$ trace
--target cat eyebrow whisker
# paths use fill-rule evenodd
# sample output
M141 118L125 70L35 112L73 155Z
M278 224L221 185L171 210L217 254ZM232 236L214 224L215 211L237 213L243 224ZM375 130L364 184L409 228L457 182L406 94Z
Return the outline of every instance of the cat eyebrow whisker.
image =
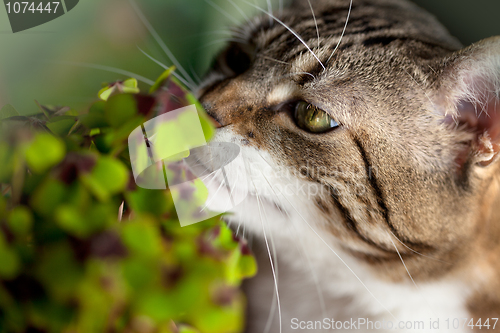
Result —
M64 64L74 66L89 68L106 71L134 78L138 80L151 86L154 85L154 81L153 81L142 76L129 71L113 67L95 64L89 63L72 62L66 61L58 61L54 63L60 64Z
M198 48L196 49L201 50L207 48L207 47L221 43L233 42L238 43L245 44L246 42L246 41L236 38L221 38L223 39L218 39L204 44Z
M290 27L272 14L253 4L245 0L242 0L242 1L255 8L261 11L269 16L284 27L298 39L307 49L319 63L322 67L324 71L325 70L327 69L318 57L314 52L302 38L302 37Z
M353 0L351 0L348 12L346 21L342 32L339 40L335 48L332 53L328 59L326 63L328 63L331 59L337 50L342 40L346 30L349 20L352 8Z
M258 53L257 57L262 57L262 58L277 62L278 63L279 63L287 65L292 65L288 62L280 60L267 56L259 54Z
M187 82L188 80L192 86L195 86L195 83L189 75L180 64L173 54L160 37L156 31L147 19L139 8L134 0L129 0L129 1L135 12L149 32L168 57L184 76Z
M162 63L148 54L138 46L137 47L144 55L157 64L165 69L166 69L170 68L166 65ZM194 90L194 87L196 84L193 85L185 80L184 78L174 71L172 74L184 84L192 90Z
M312 74L308 72L294 72L296 73L291 73L288 75L307 75L313 77L316 81L316 77Z
M269 0L267 0L268 12L271 13L273 12L272 7L271 1ZM269 22L271 27L273 25L273 21L272 17L269 17Z
M308 0L309 7L310 7L313 18L315 25L317 34L318 42L318 48L320 48L320 37L319 30L315 14L310 0Z
M312 74L308 72L296 72L292 73L289 73L281 76L275 77L278 79L289 77L302 75L306 75L311 76L315 81L316 79L316 77Z
M204 0L204 1L220 13L227 18L232 21L235 25L239 25L240 22L239 22L232 16L226 11L212 1L210 0Z
M226 35L238 37L242 39L242 40L246 39L246 34L245 36L242 32L235 30L237 29L225 30L219 29L221 30L206 31L208 32L201 33L197 35L204 36L209 36L218 34L222 35Z
M241 8L232 0L226 0L229 2L234 6L232 7L235 7L238 12L239 12L248 22L249 18Z
M278 77L279 78L287 77L297 75L306 75L311 76L315 81L316 79L316 77L311 73L304 71L300 72L297 72L291 73ZM258 54L257 57L261 57L278 63L291 66L292 64L288 62L276 59L268 56Z
M200 85L202 81L200 77L197 74L195 70L192 65L191 63L189 66L191 74L193 75L196 84L198 86ZM192 89L190 90L194 90L196 89Z

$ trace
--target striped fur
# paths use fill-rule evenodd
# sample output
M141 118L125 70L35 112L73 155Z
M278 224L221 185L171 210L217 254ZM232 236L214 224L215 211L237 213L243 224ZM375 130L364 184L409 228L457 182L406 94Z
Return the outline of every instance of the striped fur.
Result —
M278 288L281 292L282 332L289 332L292 318L312 320L327 316L336 318L413 319L472 317L477 318L500 317L500 219L497 151L500 144L497 115L500 111L500 38L492 38L464 49L432 16L406 0L354 0L345 32L339 44L350 6L348 0L310 0L318 26L317 31L308 1L297 0L287 9L271 23L267 15L255 18L243 27L246 43L232 43L219 57L212 72L199 90L200 99L210 114L222 123L215 140L238 143L251 166L252 194L248 201L236 208L228 220L242 225L255 240L257 255L265 246L266 237L271 236L278 263ZM273 284L264 256L259 276L248 283L249 311L248 332L264 332L272 300ZM290 107L298 99L312 103L329 113L341 125L339 129L321 135L304 132L293 123ZM279 332L279 323L273 319L271 332ZM279 192L276 188L293 189L288 193ZM305 46L290 29L303 39Z

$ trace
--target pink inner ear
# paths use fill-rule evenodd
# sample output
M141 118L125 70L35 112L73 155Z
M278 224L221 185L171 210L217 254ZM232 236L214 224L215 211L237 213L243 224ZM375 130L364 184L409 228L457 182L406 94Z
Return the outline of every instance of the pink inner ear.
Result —
M482 135L487 133L494 151L496 154L500 149L500 97L495 93L498 89L490 78L473 74L465 78L464 82L468 88L469 93L467 97L458 102L457 106L458 114L458 122L477 134L477 138L481 139ZM486 147L477 147L481 150Z
M474 104L468 101L462 101L458 106L458 119L459 124L464 125L470 130L476 133L476 141L474 145L477 154L483 155L485 158L480 164L485 166L492 162L494 157L500 150L500 100L495 94L491 93L483 96L485 102ZM457 161L460 166L465 162L465 156L459 156Z
M459 115L457 119L460 124L464 124L476 133L481 134L487 132L493 143L500 143L500 100L494 96L486 103L476 107L472 102L461 102L458 107L458 111Z
M479 128L482 130L487 130L492 141L494 145L500 144L500 101L495 95L487 104L486 109L486 113L479 116Z

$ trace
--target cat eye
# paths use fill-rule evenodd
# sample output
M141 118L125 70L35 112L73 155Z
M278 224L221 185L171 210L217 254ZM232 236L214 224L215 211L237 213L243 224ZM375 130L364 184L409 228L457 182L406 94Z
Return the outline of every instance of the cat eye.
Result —
M295 108L294 117L296 123L300 128L312 133L323 133L333 129L339 126L339 123L329 116L326 112L311 104L304 101L301 101L296 104Z

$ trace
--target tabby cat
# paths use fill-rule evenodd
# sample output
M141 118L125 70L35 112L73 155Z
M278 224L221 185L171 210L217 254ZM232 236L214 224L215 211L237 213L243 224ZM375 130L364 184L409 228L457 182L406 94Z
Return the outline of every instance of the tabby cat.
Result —
M247 333L307 331L311 332L338 331L464 332L484 323L483 330L500 330L500 323L494 326L500 315L500 190L498 153L500 149L500 37L489 38L465 48L430 14L406 0L296 0L288 9L265 12L242 27L231 44L217 58L213 69L199 89L198 96L209 114L220 124L214 141L237 143L246 162L245 168L226 167L227 178L234 180L237 173L246 172L247 183L234 181L239 186L248 186L249 196L226 216L227 221L250 241L259 262L259 274L245 285L248 302Z

